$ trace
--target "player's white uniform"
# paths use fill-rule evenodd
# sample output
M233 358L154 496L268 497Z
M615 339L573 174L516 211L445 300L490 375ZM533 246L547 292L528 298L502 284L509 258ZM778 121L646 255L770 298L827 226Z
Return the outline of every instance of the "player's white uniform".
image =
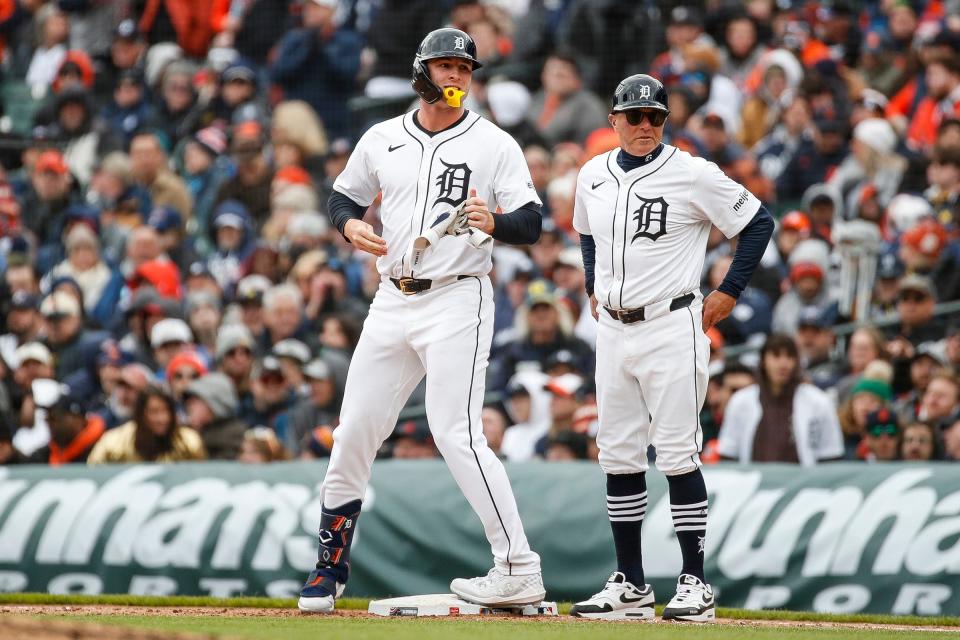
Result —
M475 189L492 210L512 211L530 202L540 204L519 145L507 134L477 114L467 111L463 119L444 131L430 135L419 126L412 112L376 125L362 137L333 188L358 204L369 205L382 192L380 214L389 253L376 261L382 280L367 317L348 374L339 427L334 432L335 443L323 488L324 504L334 506L362 498L378 448L394 429L400 411L412 391L427 372L426 408L433 437L458 485L482 521L498 570L515 576L540 572L540 557L529 548L506 472L485 441L480 420L485 388L485 376L493 329L493 288L487 275L492 265L490 245L475 249L464 236L445 236L424 254L421 267L411 277L433 280L430 290L405 296L390 279L405 276L408 246L442 213L452 211Z
M689 472L698 466L702 437L699 418L708 380L709 340L701 329L702 302L699 287L711 222L731 239L749 223L760 207L759 199L728 177L714 164L665 144L659 155L645 165L625 173L616 162L619 149L594 157L579 171L573 225L579 233L592 235L596 244L595 295L599 304L615 311L644 309L644 320L625 324L600 307L596 375L599 422L598 442L601 466L607 474L637 473L647 470L647 445L656 446L658 468L669 476Z

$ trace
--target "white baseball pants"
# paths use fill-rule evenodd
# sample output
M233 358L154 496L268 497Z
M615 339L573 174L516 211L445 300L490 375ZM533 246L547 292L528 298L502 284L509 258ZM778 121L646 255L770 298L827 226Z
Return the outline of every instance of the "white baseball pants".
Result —
M647 450L650 443L656 448L656 467L669 476L692 471L700 465L699 452L703 443L699 415L705 399L708 380L709 339L702 330L702 303L699 293L689 307L669 311L669 301L664 301L646 320L627 325L612 318L601 308L597 340L596 375L599 424L597 438L601 468L608 474L638 473L648 470Z
M347 377L340 424L334 431L334 445L323 487L323 502L332 508L363 497L377 451L394 430L400 412L415 387L427 373L426 404L427 417L435 443L465 497L480 518L498 569L513 576L540 572L540 558L529 546L504 466L489 448L482 432L481 415L493 323L493 289L488 277L472 277L407 297L388 280L382 282L369 311Z

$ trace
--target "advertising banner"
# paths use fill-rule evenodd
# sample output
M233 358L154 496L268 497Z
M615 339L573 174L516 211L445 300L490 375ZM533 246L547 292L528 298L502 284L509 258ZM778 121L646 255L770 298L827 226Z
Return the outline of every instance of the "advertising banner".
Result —
M243 595L293 597L316 560L316 538L325 462L254 465L211 462L194 464L0 468L0 591L13 592ZM960 465L871 465L838 463L811 469L778 465L709 467L704 470L711 501L706 546L707 576L717 590L719 605L733 607L960 616ZM346 595L375 597L447 592L451 578L485 574L493 562L481 526L441 461L385 461L376 463L352 551L352 574ZM593 463L531 463L507 465L531 545L541 556L548 598L567 602L598 591L615 564L607 518L603 472ZM665 478L653 471L647 475L651 506L643 526L643 564L661 602L672 596L681 557L673 534Z

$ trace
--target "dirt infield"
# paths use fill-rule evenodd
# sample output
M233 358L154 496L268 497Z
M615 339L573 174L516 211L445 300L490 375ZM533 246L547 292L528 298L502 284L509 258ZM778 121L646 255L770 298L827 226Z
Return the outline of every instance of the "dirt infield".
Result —
M267 617L278 618L303 616L298 610L290 608L165 607L155 607L106 605L0 605L0 638L28 638L32 640L90 640L102 638L108 640L130 639L137 640L195 640L214 637L209 635L133 630L68 620L61 621L38 619L37 616L53 618L59 617L110 616L122 617L137 616L198 617ZM958 627L770 620L746 620L718 618L717 625L754 628L761 627L861 630L877 630L932 633L938 635L942 632L958 634ZM563 624L576 620L568 616L533 618L488 616L483 619L496 623L503 620L518 621L533 624ZM377 617L360 610L338 610L330 616L342 618L373 618ZM600 624L638 624L631 622L601 622ZM468 618L449 618L451 624Z
M58 621L16 616L0 615L0 638L15 640L25 639L34 640L205 640L215 637L210 635L163 632L111 626L89 623L79 623L72 621Z

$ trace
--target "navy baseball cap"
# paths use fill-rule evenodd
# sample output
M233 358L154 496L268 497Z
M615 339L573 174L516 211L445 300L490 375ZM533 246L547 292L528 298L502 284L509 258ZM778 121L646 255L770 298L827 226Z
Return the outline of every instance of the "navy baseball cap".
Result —
M150 213L147 222L148 225L153 228L159 233L163 233L170 230L179 229L182 227L182 215L175 209L168 206L161 206L153 209Z
M38 295L23 291L17 291L12 294L10 305L11 310L24 310L28 309L35 310L39 310L41 300Z
M135 21L132 19L125 19L118 24L114 32L115 37L119 39L132 40L137 40L141 37Z
M99 348L96 357L96 362L97 366L103 366L110 365L120 367L130 363L132 359L127 353L121 350L117 342L112 339L104 341Z
M814 306L807 306L800 310L798 321L798 327L812 327L820 329L830 328L832 325L831 319L827 317L828 314L818 307Z
M249 82L256 86L257 76L255 67L249 62L243 59L239 59L226 67L221 75L223 82L228 82L237 80Z
M878 263L876 277L880 279L888 280L893 279L898 279L905 275L905 267L898 257L895 253L887 253L880 256Z
M189 265L187 272L187 277L207 277L215 280L215 278L209 268L209 267L205 261L195 261Z
M77 415L81 415L85 413L84 399L78 389L62 384L60 396L56 402L50 408L51 412L55 411Z
M423 443L429 441L432 436L426 419L412 419L399 422L396 427L393 434L394 439L406 437L410 438L417 442Z
M560 365L565 365L569 366L575 370L580 369L577 365L577 359L574 353L567 349L562 349L555 352L548 357L545 362L544 367L548 371L554 367Z

